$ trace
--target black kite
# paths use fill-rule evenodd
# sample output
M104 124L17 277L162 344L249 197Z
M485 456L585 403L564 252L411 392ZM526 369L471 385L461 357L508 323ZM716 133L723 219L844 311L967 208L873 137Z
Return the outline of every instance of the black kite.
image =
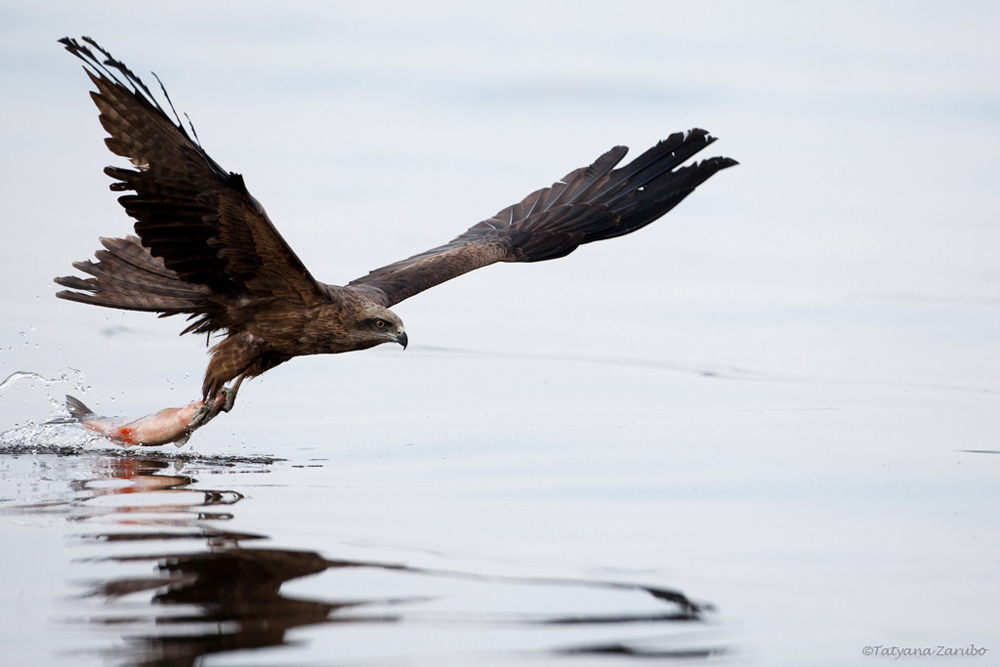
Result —
M272 224L259 202L249 194L240 175L226 170L213 160L178 120L172 120L142 81L90 38L82 38L91 48L67 37L59 41L82 61L98 92L92 92L110 151L129 160L134 168L106 167L114 191L126 191L118 200L135 222L136 236L100 239L105 249L96 251L96 261L76 262L73 267L93 277L59 277L55 282L76 291L60 291L60 298L106 307L154 312L164 316L183 314L193 321L182 333L224 333L226 338L212 347L202 389L207 406L222 392L230 409L242 379L258 375L296 356L366 349L387 342L408 343L401 319L388 308L413 295L472 270L498 262L535 262L565 257L580 245L631 233L660 218L717 171L738 163L720 156L682 167L683 163L715 140L701 128L671 135L622 168L615 168L628 151L624 146L614 147L595 161L467 230L449 243L376 270L341 287L317 282Z

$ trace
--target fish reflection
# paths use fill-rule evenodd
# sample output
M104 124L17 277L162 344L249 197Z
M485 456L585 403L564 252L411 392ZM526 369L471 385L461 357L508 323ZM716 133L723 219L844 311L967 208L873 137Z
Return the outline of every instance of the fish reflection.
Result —
M226 530L235 505L246 500L236 491L197 488L196 478L164 459L111 456L90 469L98 475L73 483L78 520L113 518L112 529L80 535L87 544L107 544L107 551L89 562L123 568L123 576L88 582L85 598L103 603L78 620L115 634L114 648L100 652L116 664L149 667L179 667L198 664L208 655L295 644L290 635L295 628L328 627L347 646L348 628L386 626L374 643L368 638L369 655L391 647L393 655L410 655L406 663L423 664L416 656L431 642L439 651L469 645L468 637L484 636L470 660L515 658L518 665L561 657L563 661L590 656L616 656L621 659L704 657L726 651L722 645L692 646L662 632L671 628L701 626L705 608L676 591L626 583L537 577L515 577L365 561L329 559L313 551L263 548L264 535ZM294 587L301 594L289 593L287 583L310 576L310 588ZM393 630L398 626L420 627L417 633ZM518 626L545 632L509 632ZM148 562L153 572L136 573ZM610 600L603 610L593 601ZM135 603L146 595L150 604ZM323 634L310 636L320 643Z

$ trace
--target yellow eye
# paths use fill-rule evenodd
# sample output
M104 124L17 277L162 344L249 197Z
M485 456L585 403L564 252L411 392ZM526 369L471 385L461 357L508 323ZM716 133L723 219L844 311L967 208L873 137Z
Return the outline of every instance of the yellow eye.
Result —
M378 320L376 323L376 327L381 329L385 327L387 323L383 320Z

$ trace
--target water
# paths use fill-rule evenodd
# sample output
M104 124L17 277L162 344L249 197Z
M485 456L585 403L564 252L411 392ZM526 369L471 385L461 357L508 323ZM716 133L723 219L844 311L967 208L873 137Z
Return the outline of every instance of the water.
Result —
M989 574L998 540L995 519L997 449L975 433L995 407L996 394L963 390L746 379L594 360L514 359L416 350L414 366L432 361L444 376L536 372L569 380L556 392L565 402L533 406L511 398L484 417L457 401L440 401L441 413L424 412L432 398L391 422L409 441L376 441L376 418L305 420L291 403L253 426L269 455L211 453L218 448L237 449L213 432L240 413L221 416L180 449L125 451L110 446L9 448L3 458L4 544L16 544L21 576L5 581L10 646L25 665L70 655L76 664L191 664L196 656L212 655L204 664L591 664L625 664L646 655L665 660L709 657L739 663L794 664L804 654L816 665L851 661L865 645L964 641L989 646L995 635ZM573 386L598 377L615 390L601 412L575 411ZM650 406L669 391L673 405Z
M545 663L557 657L630 656L653 658L690 658L724 654L727 639L706 619L711 605L690 600L679 591L613 578L511 574L515 567L430 553L383 561L370 558L399 556L398 549L335 539L321 552L295 547L295 532L308 527L295 517L274 525L252 507L261 489L278 489L290 506L304 470L322 472L323 463L295 463L262 457L200 457L194 454L125 454L121 452L44 447L29 451L7 450L3 460L4 498L19 498L6 506L7 540L36 532L63 543L32 565L38 580L63 579L69 595L57 602L59 614L7 646L11 656L23 661L45 642L51 658L81 664L188 665L206 656L219 656L222 664L313 664L318 656L335 655L337 664L401 662L408 664Z
M1000 13L991 5L813 5L509 3L495 9L432 4L321 8L296 2L206 6L183 2L164 7L36 5L5 9L2 116L11 131L0 135L5 241L0 248L0 381L0 511L0 660L6 665L381 665L502 664L603 665L699 662L756 665L838 665L883 662L873 647L986 648L986 656L934 657L934 665L990 664L999 650L1000 299L997 47ZM101 414L133 418L198 398L205 341L176 335L181 323L55 301L51 279L96 250L98 236L128 234L129 225L99 169L110 162L80 68L53 41L84 26L139 73L156 70L219 164L238 171L315 276L337 284L437 244L621 142L638 152L671 132L701 125L722 138L709 152L738 158L656 226L547 264L488 267L424 293L395 308L408 327L410 348L294 360L243 386L236 409L201 429L184 448L121 450L70 425L43 425L71 392Z

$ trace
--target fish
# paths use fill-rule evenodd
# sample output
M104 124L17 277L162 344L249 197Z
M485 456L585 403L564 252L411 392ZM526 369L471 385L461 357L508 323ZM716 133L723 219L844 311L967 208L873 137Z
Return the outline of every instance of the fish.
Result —
M66 407L70 415L67 421L79 423L83 426L127 447L138 445L143 446L155 446L174 443L178 446L185 444L195 430L206 423L217 414L225 402L225 396L220 394L215 400L209 417L192 426L192 421L203 405L203 400L192 401L183 407L167 408L132 421L100 416L96 414L80 400L70 395L66 395Z

